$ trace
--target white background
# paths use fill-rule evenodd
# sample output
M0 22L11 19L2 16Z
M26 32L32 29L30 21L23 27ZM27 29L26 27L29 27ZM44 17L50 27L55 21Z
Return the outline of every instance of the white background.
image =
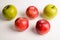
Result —
M60 40L60 1L58 0L0 0L0 40ZM56 17L54 19L50 20L49 21L51 25L51 29L50 29L49 33L45 34L46 35L41 35L37 34L35 28L36 23L40 18L41 20L41 16L38 17L38 18L31 20L29 20L29 27L26 31L22 32L17 32L19 31L14 30L14 22L17 17L22 17L20 16L25 17L26 17L25 12L27 7L33 5L37 7L40 13L41 12L42 12L44 7L48 4L50 3L56 5L56 6L58 9L58 13ZM15 5L15 7L16 7L18 12L16 17L12 20L11 21L5 20L3 16L2 15L2 10L4 6L8 5L9 4Z

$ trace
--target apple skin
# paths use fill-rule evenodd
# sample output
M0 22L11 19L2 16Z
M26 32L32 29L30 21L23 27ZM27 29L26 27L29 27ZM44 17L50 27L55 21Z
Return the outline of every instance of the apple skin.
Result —
M34 6L29 6L26 11L26 15L30 18L33 19L37 17L38 17L39 11L38 13L38 9Z
M43 13L44 18L50 20L54 18L57 14L57 10L56 6L52 4L49 4L44 8Z
M21 32L26 30L28 28L29 24L29 23L28 19L23 17L20 17L16 19L15 22L15 28L19 31Z
M15 19L15 17L17 14L17 10L15 6L13 5L7 5L3 8L2 12L4 17L8 20L12 20L14 17Z
M36 28L37 32L41 35L43 35L49 32L50 28L50 24L47 20L43 19L39 20L38 20L36 24Z

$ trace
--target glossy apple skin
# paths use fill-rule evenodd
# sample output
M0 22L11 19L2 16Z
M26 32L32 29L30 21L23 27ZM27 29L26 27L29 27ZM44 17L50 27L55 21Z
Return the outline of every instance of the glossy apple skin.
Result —
M12 20L14 17L15 19L15 17L17 14L17 10L15 6L13 5L7 5L3 8L2 12L4 17L8 20Z
M21 32L22 31L26 30L28 28L29 24L29 23L28 19L21 17L19 19L18 17L15 21L15 28L19 31Z
M43 13L44 18L49 19L49 20L54 18L57 14L57 9L55 5L49 4L44 8Z
M37 8L34 6L29 6L26 11L26 14L29 18L33 19L37 17L38 17L39 13Z
M37 32L41 35L43 35L49 32L50 28L50 24L47 20L41 19L42 20L38 20L36 24L36 28Z

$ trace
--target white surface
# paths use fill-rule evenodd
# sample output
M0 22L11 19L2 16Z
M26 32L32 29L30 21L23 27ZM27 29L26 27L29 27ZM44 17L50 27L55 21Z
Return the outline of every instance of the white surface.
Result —
M60 9L59 11L60 7L60 1L58 0L0 0L0 40L60 40ZM28 29L26 31L22 32L18 32L13 29L14 25L13 26L15 19L18 17L24 16L24 14L26 10L27 7L33 5L37 7L40 13L41 12L42 12L44 7L46 6L44 5L50 4L48 3L55 4L57 6L58 10L58 14L54 19L49 21L51 25L51 27L50 32L45 35L43 35L43 36L36 33L34 29L35 27L35 25L38 19L39 21L40 17L37 18L33 20L29 20L29 25L30 25ZM7 5L7 4L11 4L15 5L18 11L16 18L14 19L10 21L5 20L2 15L2 11L3 7Z

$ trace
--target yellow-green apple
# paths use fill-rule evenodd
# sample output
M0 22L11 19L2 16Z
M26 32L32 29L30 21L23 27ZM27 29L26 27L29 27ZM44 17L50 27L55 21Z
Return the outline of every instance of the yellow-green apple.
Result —
M44 8L43 13L44 18L49 19L53 19L57 14L57 10L56 6L52 4L49 4Z
M11 20L14 18L15 18L15 17L17 14L17 10L15 6L13 5L6 5L3 9L2 11L3 15L6 19Z

